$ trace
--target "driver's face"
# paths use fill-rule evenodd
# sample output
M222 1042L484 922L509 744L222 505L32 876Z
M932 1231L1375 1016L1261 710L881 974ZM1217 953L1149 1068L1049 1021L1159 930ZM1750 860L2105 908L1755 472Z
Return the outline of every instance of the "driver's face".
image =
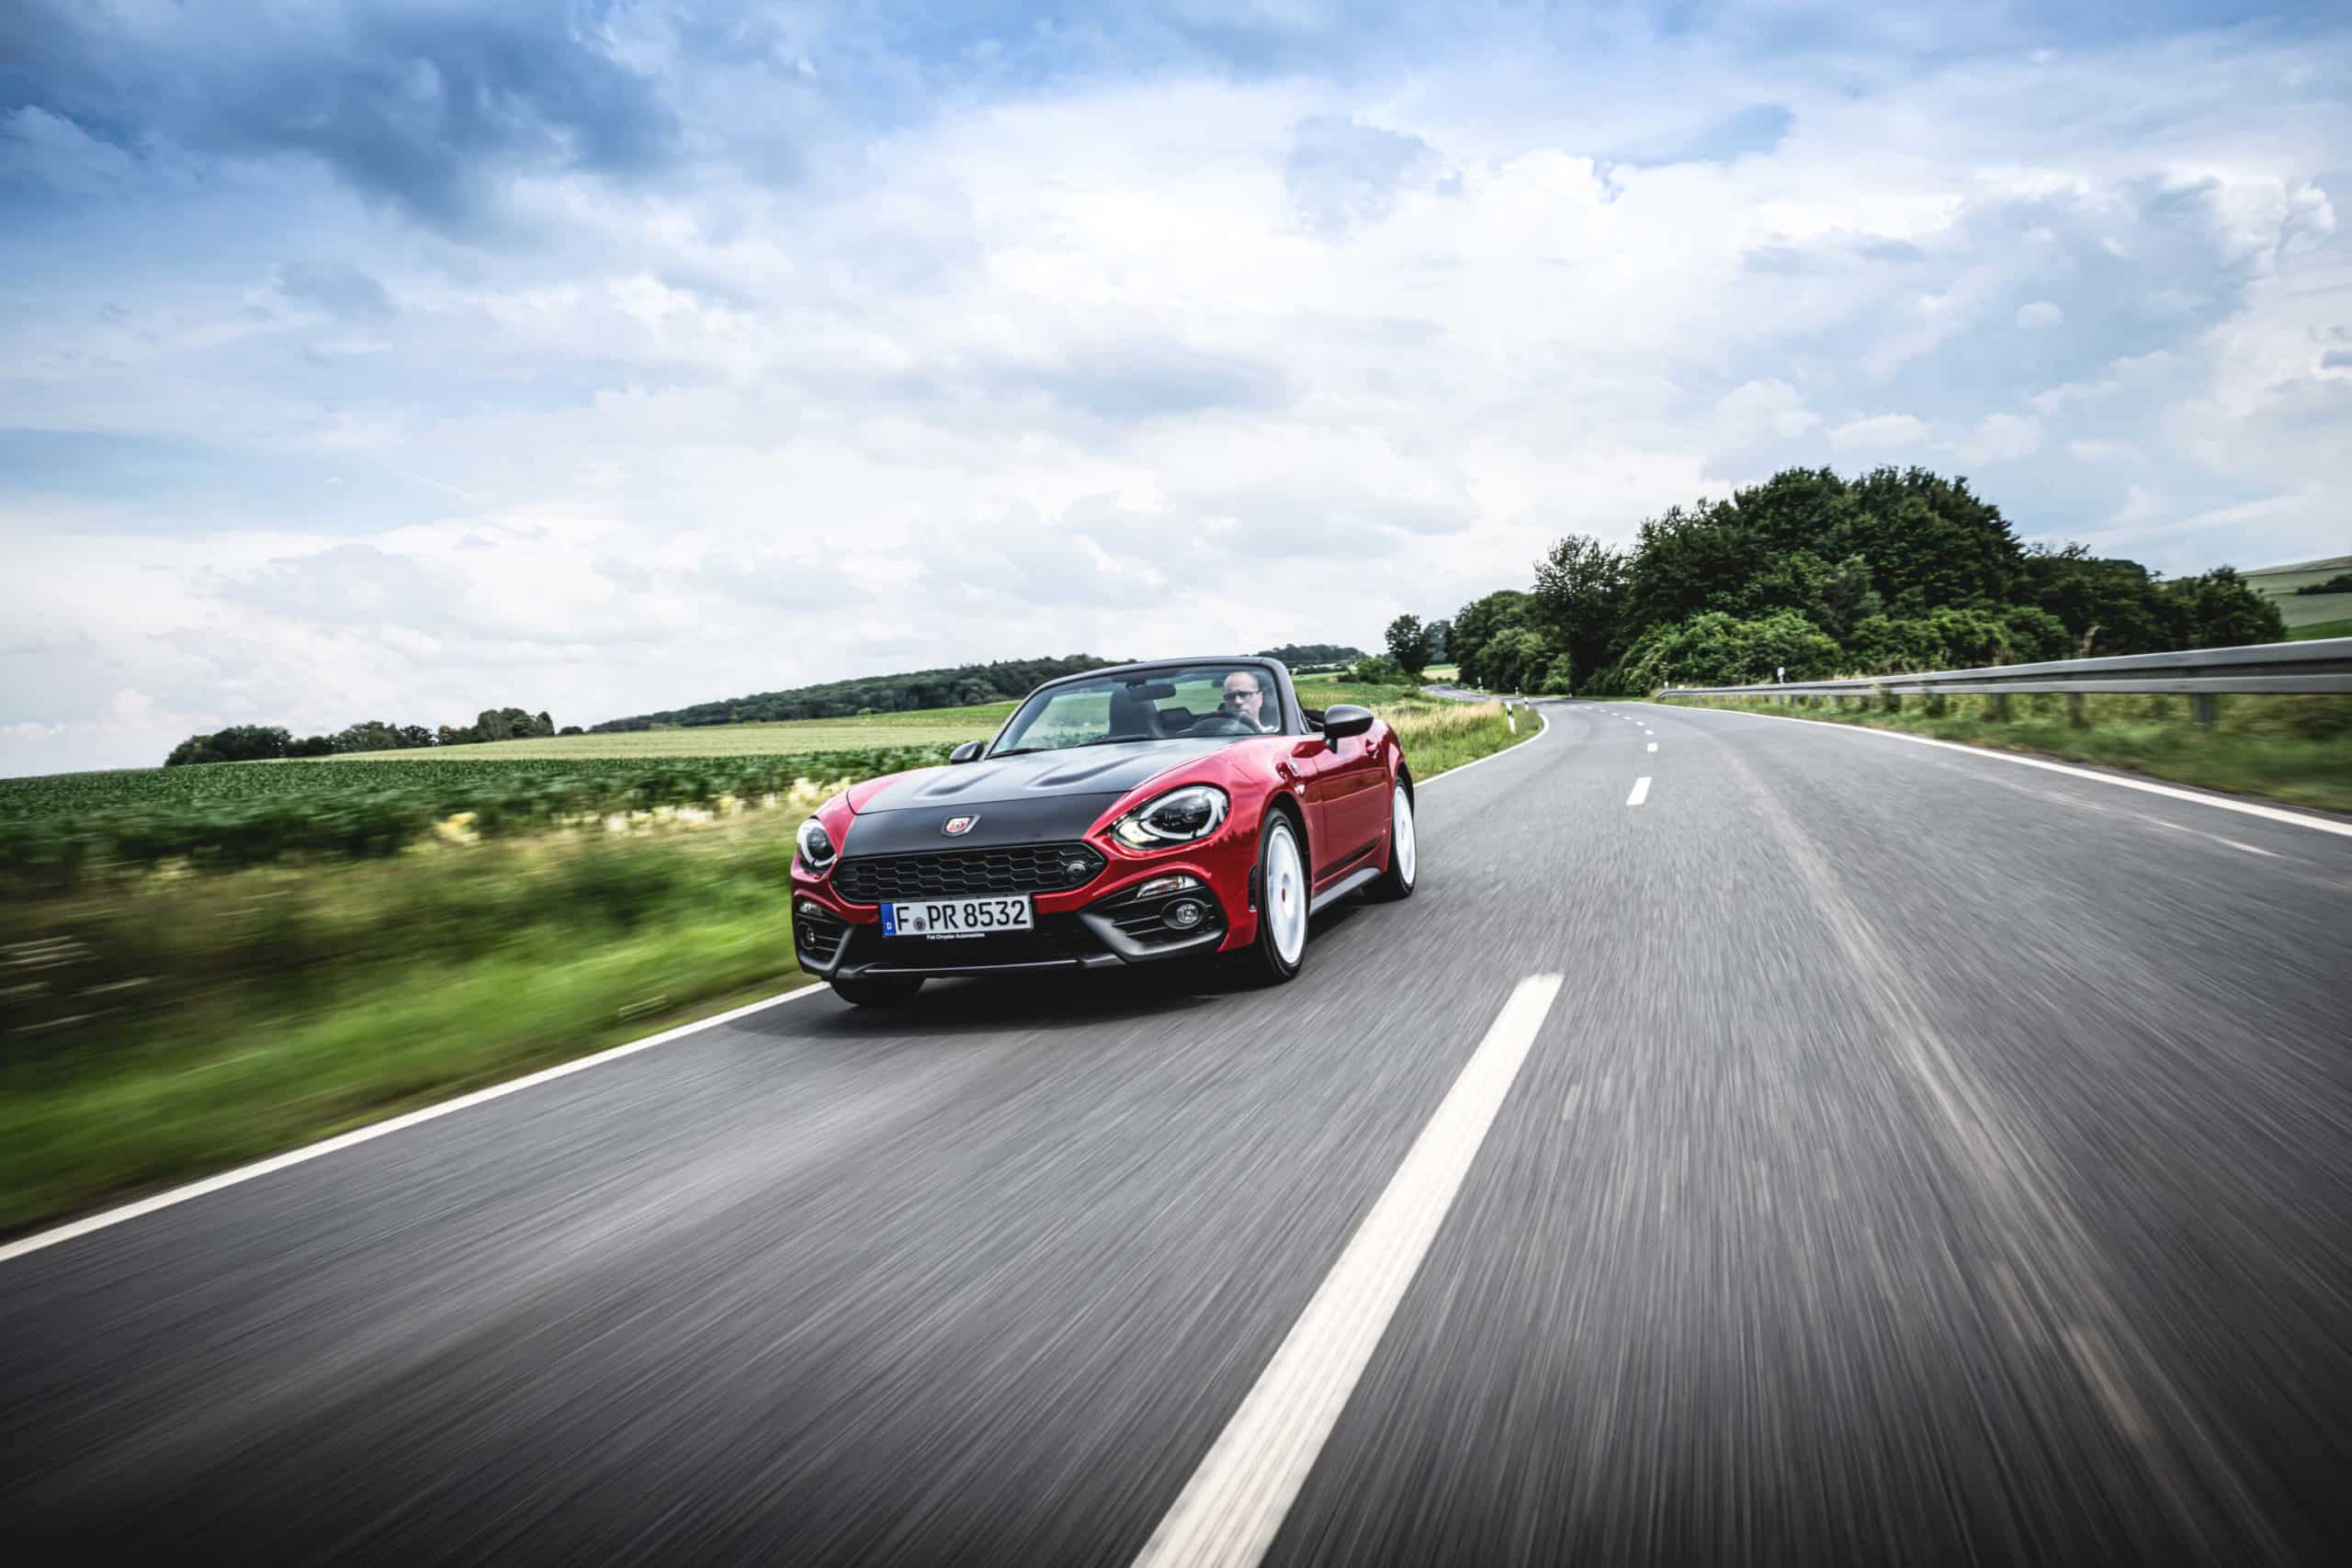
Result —
M1227 678L1224 683L1224 694L1239 713L1254 721L1261 721L1261 709L1262 695L1258 687L1255 678L1246 673L1237 673Z

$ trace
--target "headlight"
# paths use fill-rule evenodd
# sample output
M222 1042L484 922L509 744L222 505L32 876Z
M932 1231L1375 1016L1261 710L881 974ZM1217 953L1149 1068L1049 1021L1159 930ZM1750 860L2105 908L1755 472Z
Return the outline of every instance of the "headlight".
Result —
M810 870L820 874L830 868L837 855L837 851L830 837L816 818L812 817L801 823L797 835L797 844L800 858Z
M1211 785L1193 785L1177 789L1152 800L1118 819L1111 829L1120 841L1134 849L1148 849L1202 839L1216 831L1227 817L1229 802L1226 793Z

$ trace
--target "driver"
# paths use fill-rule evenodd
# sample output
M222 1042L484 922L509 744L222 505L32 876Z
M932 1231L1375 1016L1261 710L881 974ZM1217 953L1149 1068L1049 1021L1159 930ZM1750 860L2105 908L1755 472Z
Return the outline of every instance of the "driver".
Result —
M1223 697L1220 711L1240 719L1261 733L1269 732L1272 728L1262 712L1263 694L1261 676L1251 670L1236 670L1227 675L1223 683Z

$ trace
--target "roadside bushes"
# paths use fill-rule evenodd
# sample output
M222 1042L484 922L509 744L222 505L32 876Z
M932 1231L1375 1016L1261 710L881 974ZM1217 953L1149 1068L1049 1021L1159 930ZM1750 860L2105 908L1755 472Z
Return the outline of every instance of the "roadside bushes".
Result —
M1741 620L1721 612L1709 612L1648 632L1600 682L1605 690L1650 691L1668 684L1725 685L1769 681L1783 667L1790 681L1828 678L1842 657L1838 644L1800 615L1785 612L1759 619Z

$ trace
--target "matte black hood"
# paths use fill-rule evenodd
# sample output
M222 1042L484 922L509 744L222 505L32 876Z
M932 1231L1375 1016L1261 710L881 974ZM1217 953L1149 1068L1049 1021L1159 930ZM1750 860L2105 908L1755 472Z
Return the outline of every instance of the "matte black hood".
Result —
M919 770L900 775L867 800L855 815L841 848L844 856L1048 841L1080 837L1126 792L1161 773L1233 744L1238 737L1165 739L1066 749ZM945 836L944 823L959 815L978 818L965 834Z
M1164 771L1231 745L1237 737L1140 741L1057 750L930 768L905 773L864 803L859 815L909 809L935 809L949 813L987 804L1075 795L1120 795Z

